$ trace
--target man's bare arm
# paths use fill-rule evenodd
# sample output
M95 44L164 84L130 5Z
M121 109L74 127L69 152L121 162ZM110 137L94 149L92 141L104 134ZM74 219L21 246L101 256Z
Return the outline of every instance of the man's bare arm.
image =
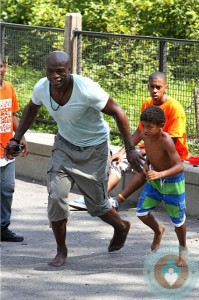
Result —
M110 97L105 107L102 111L104 113L113 117L115 120L117 124L119 130L122 136L124 143L128 162L130 163L133 169L138 172L142 172L142 170L141 166L143 165L143 160L142 162L143 157L136 150L132 142L132 138L131 134L130 129L128 118L126 114L122 108L111 98Z

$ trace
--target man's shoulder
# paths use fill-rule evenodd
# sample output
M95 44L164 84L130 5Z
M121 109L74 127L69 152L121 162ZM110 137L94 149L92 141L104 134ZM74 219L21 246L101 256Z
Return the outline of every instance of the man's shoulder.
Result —
M85 86L87 87L95 85L99 85L98 86L100 85L92 79L91 78L76 74L72 74L73 79L77 85L81 86Z
M168 96L168 100L167 101L171 103L179 103L180 105L180 102L178 100L171 96Z
M176 109L176 108L179 109L183 109L183 107L181 103L176 99L172 97L169 97L167 101L167 106L168 106L172 107Z
M44 77L40 79L36 82L36 85L41 85L47 83L48 81L47 77Z
M36 83L34 87L34 90L41 89L39 88L44 88L45 86L49 86L49 82L47 78L48 77L44 77L44 78L39 79Z

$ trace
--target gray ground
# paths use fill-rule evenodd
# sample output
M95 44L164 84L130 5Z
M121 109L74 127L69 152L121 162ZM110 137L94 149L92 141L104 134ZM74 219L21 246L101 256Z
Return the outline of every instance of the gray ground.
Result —
M120 211L120 215L124 218L129 219L132 223L130 232L124 248L114 253L109 253L107 249L114 230L97 218L90 217L86 211L71 210L71 216L69 221L67 234L69 254L66 264L59 268L51 267L47 265L48 260L55 256L56 250L54 238L48 224L46 211L47 205L47 197L46 186L39 182L25 180L24 178L16 178L16 190L14 199L11 229L24 235L25 239L24 243L2 243L1 258L1 300L13 299L18 300L39 299L68 299L72 300L83 299L97 300L158 299L146 285L143 274L144 262L150 251L150 244L153 238L153 233L135 217L135 207L127 203ZM199 251L199 220L187 216L187 236L189 249L198 267ZM156 218L165 225L166 231L162 241L162 247L172 245L177 246L177 240L172 226L167 215L163 209L159 209L155 213ZM194 289L186 296L181 295L180 299L199 299L199 280ZM76 199L80 195L72 193L71 198ZM168 299L178 299L175 296Z

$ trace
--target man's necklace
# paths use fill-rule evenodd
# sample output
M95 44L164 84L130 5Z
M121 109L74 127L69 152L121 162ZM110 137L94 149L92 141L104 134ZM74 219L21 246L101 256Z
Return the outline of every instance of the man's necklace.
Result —
M58 103L56 108L53 107L52 98L50 84L49 86L50 100L50 104L53 111L57 111L62 103L62 101L64 97L64 95L65 95L71 81L71 75L68 82L68 83L65 90L64 91L62 97L60 99L59 103Z

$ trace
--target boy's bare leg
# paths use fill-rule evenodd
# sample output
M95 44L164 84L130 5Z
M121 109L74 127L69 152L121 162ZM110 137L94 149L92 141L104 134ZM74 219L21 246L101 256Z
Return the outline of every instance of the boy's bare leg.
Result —
M154 232L154 237L153 241L151 245L151 249L152 251L156 251L160 246L161 240L165 230L164 226L159 224L158 223L153 216L149 213L147 215L143 216L138 216L139 219L146 225L151 228Z
M58 267L64 265L67 257L67 248L65 243L66 235L66 229L67 219L66 219L55 222L52 222L52 229L56 240L57 246L57 253L54 259L53 259L48 263L49 265Z
M122 196L126 199L133 193L137 190L144 184L146 183L146 176L142 173L136 173L129 182L121 193ZM123 201L121 200L119 196L116 196L116 198L119 204L122 204Z
M114 208L111 208L110 211L105 214L101 216L100 215L101 220L102 220L110 225L114 228L114 234L112 239L108 248L108 251L111 252L116 251L120 249L124 246L130 227L130 222L122 219L121 218Z
M175 227L175 231L178 238L179 244L179 260L177 265L180 267L184 267L188 266L188 251L186 243L186 227L185 222L183 225L179 227Z
M110 173L109 175L107 189L108 193L119 183L120 179L115 173Z

